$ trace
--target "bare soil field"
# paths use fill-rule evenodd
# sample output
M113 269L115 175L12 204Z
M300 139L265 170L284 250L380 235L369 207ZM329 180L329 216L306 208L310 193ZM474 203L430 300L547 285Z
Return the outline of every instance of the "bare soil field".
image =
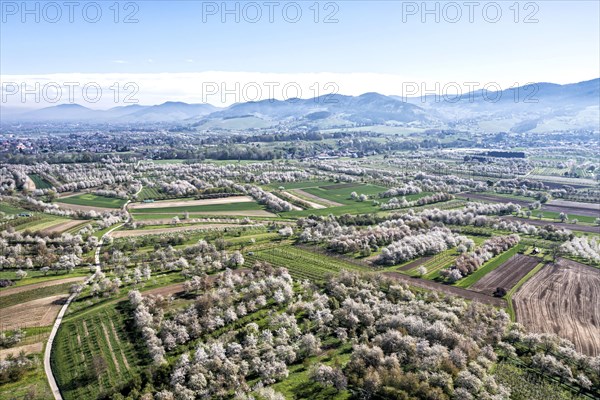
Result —
M309 201L309 200L302 199L292 193L288 192L284 192L285 194L291 198L304 202L308 204L314 209L321 209L326 208L324 205Z
M600 234L600 226L595 226L576 224L560 223L562 222L545 221L532 218L527 219L510 216L505 216L501 219L505 219L525 223L532 225L539 226L551 225L555 226L559 228L564 228L573 231L588 232Z
M594 210L600 214L600 205L593 203L586 203L574 201L564 200L555 199L548 202L547 205L567 207Z
M191 216L236 216L259 217L277 217L277 215L268 211L264 210L234 210L230 211L222 211L200 212L195 212L188 214Z
M425 256L427 257L422 257L408 263L399 268L398 269L402 271L407 271L413 268L425 263L429 260L433 258L435 256ZM373 257L376 258L377 256Z
M151 203L138 203L130 204L128 208L135 209L151 209L155 208L178 207L195 206L238 203L245 202L251 202L255 201L249 196L232 196L230 197L207 199L180 201L174 200L158 201Z
M167 297L176 295L184 292L183 283L174 284L165 286L141 292L145 296L153 295L154 296L159 296Z
M560 259L556 264L550 264L542 269L521 287L513 297L517 321L533 331L538 332L553 332L560 336L573 342L577 350L591 356L600 356L600 290L600 270L567 259Z
M92 206L78 205L74 204L60 203L54 203L58 205L59 205L60 208L68 210L72 210L79 211L77 210L86 211L96 211L101 213L107 211L114 211L118 210L115 208L111 208Z
M40 232L41 234L46 235L53 233L61 233L66 231L79 225L82 225L89 222L90 221L82 220L72 220L70 221L58 224L42 230Z
M328 190L334 190L338 189L349 188L357 186L357 184L355 183L342 183L338 184L333 184L325 186L319 186L323 189Z
M506 204L509 203L517 204L522 206L526 206L534 202L534 199L530 202L522 200L507 198L509 197L496 196L491 194L471 193L461 193L458 197L468 198L471 200L480 200Z
M0 314L0 330L9 330L19 328L45 326L49 326L53 324L56 317L62 306L68 297L68 295L58 295L31 301L10 307L4 308Z
M291 189L290 191L300 195L302 197L304 197L308 199L311 199L319 203L326 205L327 207L342 206L343 206L343 204L326 199L317 196L307 192L301 189Z
M27 355L32 354L41 353L43 349L43 342L38 342L36 343L0 350L0 360L6 359L10 355L17 357L22 351Z
M255 227L256 225L227 224L226 224L204 224L200 225L182 226L177 227L152 229L130 230L123 230L115 231L110 235L114 238L141 236L148 235L169 233L187 231L220 229L242 227Z
M22 286L11 288L3 289L0 293L0 297L8 296L14 294L28 291L46 287L51 286L58 285L71 282L77 282L85 280L85 277L73 277L71 278L59 279Z
M506 301L503 299L491 296L481 293L453 286L447 285L424 279L410 277L406 275L396 272L385 272L384 274L392 278L400 280L409 285L418 287L443 293L447 295L456 296L501 308L505 308L507 305Z
M84 192L77 192L72 191L68 192L63 192L59 194L59 198L66 198L82 194Z
M539 258L517 254L491 272L486 275L469 288L488 295L493 295L493 292L499 287L509 290L514 286L541 261Z
M597 183L593 179L581 178L574 178L558 176L551 176L535 174L528 174L527 177L529 179L539 180L547 186L552 189L561 187L566 184L575 188L581 188L589 186L593 186Z
M25 180L24 187L24 188L29 191L32 191L36 190L36 186L33 180L28 176L27 175Z
M593 217L600 217L600 205L590 205L596 207L588 207L588 204L581 203L567 202L563 203L573 203L578 205L565 205L557 204L554 200L551 204L544 204L542 207L542 211L563 212L570 216L571 215L577 215Z

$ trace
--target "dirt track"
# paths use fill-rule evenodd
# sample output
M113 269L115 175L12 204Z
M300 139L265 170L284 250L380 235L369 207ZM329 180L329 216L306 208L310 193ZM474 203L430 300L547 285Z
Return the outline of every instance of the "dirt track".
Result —
M469 288L488 295L493 295L494 291L499 287L503 288L508 291L514 286L528 273L537 265L542 261L539 258L517 254L491 272L486 275Z
M0 297L8 296L14 294L28 291L46 287L50 286L59 285L65 283L84 281L85 277L71 277L73 278L68 278L52 280L33 284L27 285L11 288L2 289L0 292Z
M414 278L395 272L385 272L384 274L388 276L402 281L410 285L440 292L449 295L462 297L471 300L501 308L505 308L507 304L505 300L497 297L490 296L477 292L453 286L447 285L424 279Z
M0 330L7 330L26 327L49 326L53 324L56 317L62 306L68 297L68 295L58 295L31 301L2 309L0 316Z
M513 297L517 320L529 329L535 332L553 332L573 342L578 351L591 356L600 356L600 290L600 270L567 259L560 259L556 264L550 264L543 268L531 279L524 284Z
M148 209L172 207L200 206L204 205L227 204L246 202L253 202L254 200L248 196L232 196L228 197L216 198L210 199L206 199L183 201L175 201L171 200L163 201L157 201L153 203L138 203L130 204L130 209Z

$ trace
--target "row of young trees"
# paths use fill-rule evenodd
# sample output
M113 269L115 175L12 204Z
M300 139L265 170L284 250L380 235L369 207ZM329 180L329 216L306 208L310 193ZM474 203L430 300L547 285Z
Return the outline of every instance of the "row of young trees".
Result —
M408 195L421 193L421 188L412 182L408 182L406 185L399 187L395 187L388 190L382 193L380 193L379 197L386 198L400 196L404 196Z
M435 227L425 233L416 234L407 236L397 241L382 249L381 253L375 260L376 264L389 265L395 265L412 259L417 257L436 254L463 243L471 243L467 237L454 234L448 228Z
M480 246L471 252L464 252L458 256L454 263L450 268L440 271L440 274L451 282L454 282L462 278L471 274L480 268L485 262L511 248L519 243L520 237L515 234L505 236L496 236L487 240Z
M383 210L388 210L405 208L419 206L452 200L455 197L451 194L443 192L439 192L431 195L425 196L415 200L411 201L407 201L405 197L398 199L396 196L386 203L381 204L380 207Z
M245 188L248 194L254 198L259 204L265 205L266 208L275 212L280 212L289 211L293 210L293 205L287 201L284 200L276 196L269 192L265 191L259 187L250 185L246 185Z
M597 237L580 236L582 237L575 237L561 245L561 250L571 255L590 261L597 263L600 263L600 239Z

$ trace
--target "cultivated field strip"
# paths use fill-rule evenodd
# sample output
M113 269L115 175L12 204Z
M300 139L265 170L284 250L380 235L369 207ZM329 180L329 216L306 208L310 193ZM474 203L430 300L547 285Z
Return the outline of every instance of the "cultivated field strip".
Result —
M538 259L540 258L517 254L485 276L469 288L472 290L487 294L492 295L496 288L500 287L509 290L515 285L542 260Z
M553 332L564 338L571 340L579 351L592 356L600 356L600 293L598 289L600 285L600 270L569 260L561 259L555 264L551 264L543 268L532 278L520 288L513 298L515 307L517 321L536 332Z
M99 394L125 382L133 376L133 370L139 363L139 359L132 343L128 340L122 315L114 307L107 307L91 315L84 316L63 322L56 339L52 358L53 368L56 372L57 380L65 398L97 398ZM76 383L88 379L90 374L97 375L94 379L95 383L91 385L81 386ZM95 370L95 366L101 358L106 367L99 371Z
M280 267L287 268L291 276L297 279L306 279L314 281L323 281L328 274L336 274L343 270L356 270L361 269L357 266L332 257L291 246L283 246L281 247L275 247L254 252L253 256L248 257L250 262L259 261L266 261L276 267Z
M82 281L86 278L82 277L73 277L71 278L57 279L21 286L15 287L11 287L4 289L0 291L0 297L8 296L24 292L26 292L53 286L69 283L74 283Z
M206 205L227 204L255 202L250 196L231 196L227 197L210 199L188 200L165 200L152 203L134 203L129 206L132 209L136 209L140 210L145 209L179 207L201 206Z
M547 211L559 212L563 212L569 215L577 215L593 217L600 218L600 207L596 203L594 207L588 207L586 203L582 206L574 206L555 204L544 204L541 209Z
M454 263L457 256L455 250L450 249L430 257L426 260L422 260L422 262L412 266L410 269L406 270L409 275L414 276L418 276L418 269L421 265L425 267L428 273L424 277L427 279L433 279L439 276L439 272L444 268L449 266Z
M29 327L46 326L51 326L57 315L69 295L59 295L51 296L42 298L3 308L0 314L0 326L5 330Z
M231 228L238 228L242 227L249 228L254 228L258 226L256 225L228 224L202 224L198 225L187 225L175 227L150 229L126 230L117 230L112 235L113 238L134 237L140 236L165 234L188 231L196 231L215 230Z
M310 193L309 194L306 190L300 189L289 190L303 199L307 199L318 204L321 204L327 207L343 206L344 204L320 197L314 194Z

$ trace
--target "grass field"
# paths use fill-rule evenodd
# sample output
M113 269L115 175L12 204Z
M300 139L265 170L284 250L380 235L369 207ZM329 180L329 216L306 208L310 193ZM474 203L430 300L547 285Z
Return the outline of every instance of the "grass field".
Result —
M293 246L282 246L280 247L274 247L254 252L254 255L246 257L247 262L252 263L259 260L266 261L274 266L287 268L291 276L297 279L308 279L314 281L323 281L327 274L334 274L338 273L342 270L366 270L355 265L336 258L313 252Z
M277 190L281 187L284 187L285 190L294 189L315 188L320 186L324 186L336 184L334 182L318 180L319 181L312 181L292 182L272 183L268 185L265 185L265 189L270 190Z
M52 185L47 181L37 174L32 174L28 176L31 178L35 185L37 189L48 189L52 187Z
M542 214L542 218L551 220L555 221L559 221L560 212L547 211L533 210L530 219L539 219L537 214ZM596 217L588 216L584 216L572 214L567 214L568 220L565 222L570 222L574 219L578 219L578 222L588 224L595 224Z
M41 218L32 218L24 220L24 223L20 224L14 228L18 231L23 231L27 230L32 231L40 231L58 226L64 223L71 221L71 219L66 218L48 214L35 214Z
M15 284L6 288L0 289L0 292L5 289L29 285L32 284L61 279L76 277L81 276L85 276L90 273L88 268L78 268L68 275L61 271L58 275L49 271L46 276L45 274L39 270L26 270L27 274L28 274L26 278L19 280L15 277L16 269L7 270L7 269L0 271L0 279L9 279L15 281Z
M511 399L528 400L585 400L590 398L582 394L581 395L575 394L569 391L558 382L552 381L547 378L528 370L520 368L508 362L502 362L494 367L493 371L497 382L511 389Z
M162 160L148 160L155 164L182 164L188 160L180 159L164 159Z
M138 374L141 361L138 351L131 342L129 338L132 333L127 329L132 329L133 324L126 311L122 309L125 303L121 302L98 307L84 316L64 320L62 325L56 337L51 360L52 368L65 399L91 399L100 397L118 388ZM99 368L94 368L94 364L105 364Z
M18 214L22 212L28 212L28 211L24 209L5 202L1 202L0 205L0 212L2 212L6 214L7 215L14 215Z
M281 217L292 218L297 218L306 217L310 215L322 216L326 216L330 214L337 216L348 214L362 214L377 213L388 214L396 212L400 212L403 210L395 210L381 211L379 206L373 204L372 200L361 202L350 200L348 205L330 207L319 209L312 209L297 211L292 211L281 213ZM442 209L457 208L463 205L461 201L454 200L444 203L438 203L424 206L412 207L412 209L417 210L428 208L435 208ZM406 197L408 201L413 200L429 195L428 191Z
M68 204L77 205L94 207L111 208L121 208L127 201L123 199L113 198L95 195L90 193L86 193L60 199L58 202Z

